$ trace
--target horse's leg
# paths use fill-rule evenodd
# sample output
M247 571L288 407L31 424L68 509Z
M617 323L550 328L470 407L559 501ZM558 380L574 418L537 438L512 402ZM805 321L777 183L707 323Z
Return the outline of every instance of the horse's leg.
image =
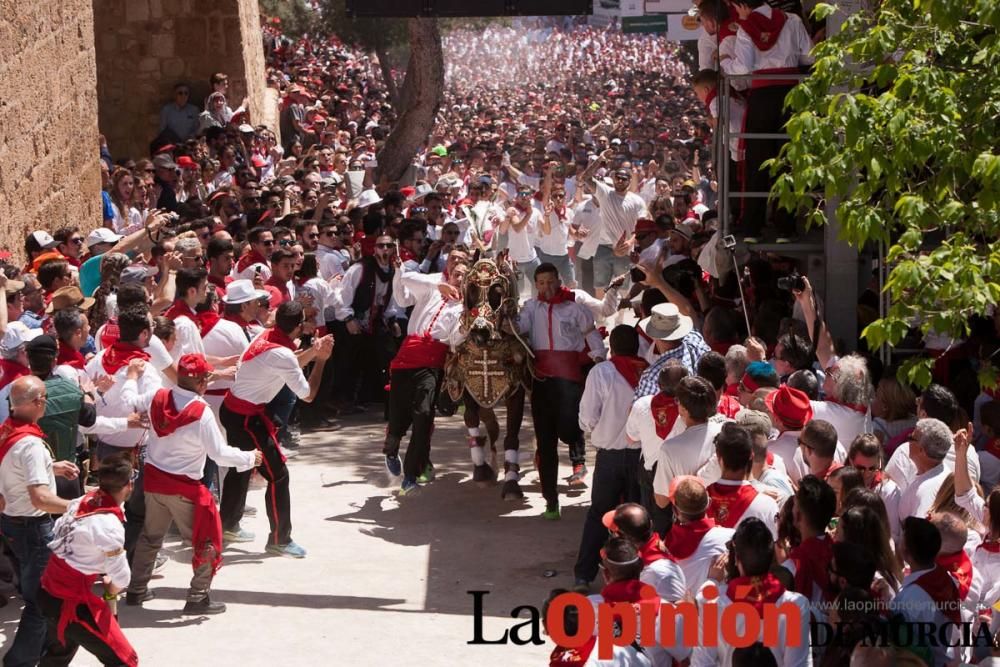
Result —
M525 404L525 390L523 386L519 386L517 390L508 395L505 402L507 414L506 432L504 442L504 468L505 472L501 498L516 500L524 497L523 493L519 486L520 471L519 456L519 433L523 420Z
M463 395L464 411L464 422L469 433L468 440L471 458L474 466L473 475L473 481L480 483L491 482L495 480L495 472L486 462L485 448L487 437L480 434L481 415L483 410L469 392L465 391Z
M495 471L497 468L497 453L496 444L499 439L500 428L495 409L482 407L481 410L482 420L485 424L486 430L489 440L491 455L490 462Z

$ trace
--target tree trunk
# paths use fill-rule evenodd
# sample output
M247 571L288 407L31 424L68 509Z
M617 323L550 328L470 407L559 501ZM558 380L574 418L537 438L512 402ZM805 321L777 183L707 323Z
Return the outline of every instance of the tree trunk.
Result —
M432 18L410 18L408 24L410 55L402 92L398 120L379 155L375 182L382 184L397 181L403 175L417 151L423 144L432 130L437 112L442 100L444 85L444 67L441 37L436 20Z

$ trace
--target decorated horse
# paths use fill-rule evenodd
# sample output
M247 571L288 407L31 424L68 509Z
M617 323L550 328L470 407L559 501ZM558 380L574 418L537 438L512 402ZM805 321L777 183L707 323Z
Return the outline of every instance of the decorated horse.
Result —
M459 325L464 340L450 356L445 368L445 387L453 401L464 401L464 420L469 432L469 445L474 467L472 480L481 485L496 483L498 468L496 444L499 439L500 427L494 409L502 401L506 409L506 433L503 441L504 455L504 474L501 495L504 499L516 500L524 497L519 485L519 433L523 419L526 393L531 385L533 356L530 349L517 333L518 285L512 262L504 251L495 259L477 259L468 273L462 287L465 308ZM485 447L488 439L490 447L490 458L487 462ZM480 426L485 423L486 434L481 434Z

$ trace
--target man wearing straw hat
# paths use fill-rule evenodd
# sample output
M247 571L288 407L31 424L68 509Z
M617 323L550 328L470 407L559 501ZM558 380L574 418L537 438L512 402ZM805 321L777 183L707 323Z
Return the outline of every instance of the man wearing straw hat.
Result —
M636 399L659 392L659 373L670 359L677 359L693 376L697 371L697 364L701 357L710 350L702 335L694 328L692 318L682 313L675 304L667 302L653 306L650 316L641 321L639 326L646 335L652 339L659 355L656 360L642 375L635 393Z

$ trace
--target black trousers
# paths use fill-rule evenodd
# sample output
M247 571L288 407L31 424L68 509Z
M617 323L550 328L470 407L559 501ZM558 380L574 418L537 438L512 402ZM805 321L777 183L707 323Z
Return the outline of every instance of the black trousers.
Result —
M394 369L391 374L391 383L388 406L388 422L383 453L387 455L398 455L401 441L408 429L412 429L410 440L403 463L404 478L415 479L429 462L435 405L443 373L441 368Z
M344 322L333 322L333 332L336 343L333 357L334 373L336 380L334 387L334 397L340 403L346 404L372 402L386 402L387 398L384 388L388 378L387 372L389 364L399 346L386 329L379 327L372 333L365 332L355 335L349 333Z
M625 449L619 450L599 449L597 453L591 492L591 504L585 519L577 560L574 570L575 577L590 582L597 576L600 559L600 551L608 537L608 530L603 524L602 520L605 513L615 509L619 504L627 502L638 502L640 497L639 479L640 449Z
M270 525L269 544L284 545L291 541L289 473L280 451L276 437L272 435L263 417L259 415L247 416L237 414L224 405L220 409L220 420L226 432L228 444L243 451L261 450L264 460L258 470L267 483L265 498L266 510ZM220 503L221 522L224 530L237 531L244 510L251 471L239 472L232 467L227 474Z
M750 90L747 104L745 131L749 133L782 133L789 116L783 109L785 98L792 86L770 86ZM776 156L787 139L745 139L744 143L745 149L745 192L769 192L774 182L768 168L761 170L763 162ZM759 236L767 219L768 200L764 198L745 198L742 207L742 229L746 235ZM784 235L794 233L794 217L786 211L777 211L774 218L778 233Z
M553 506L558 504L557 480L558 468L558 441L561 440L570 444L572 460L574 445L578 452L584 452L584 437L578 422L579 407L584 385L561 378L547 378L533 383L531 403L532 416L538 446L539 470L543 495L548 505Z
M653 468L647 472L640 459L639 475L640 493L640 502L645 508L651 519L654 531L663 538L673 525L673 512L671 507L661 508L656 504L653 489L653 484L657 463L653 463Z
M59 642L57 636L57 627L63 604L62 600L54 597L43 589L38 589L37 604L48 622L48 641L46 650L38 663L39 667L68 667L81 646L96 657L103 665L118 666L125 664L104 641L92 633L79 623L72 623L67 626L65 632L65 646ZM77 614L80 620L92 626L96 626L96 622L86 605L78 605Z

